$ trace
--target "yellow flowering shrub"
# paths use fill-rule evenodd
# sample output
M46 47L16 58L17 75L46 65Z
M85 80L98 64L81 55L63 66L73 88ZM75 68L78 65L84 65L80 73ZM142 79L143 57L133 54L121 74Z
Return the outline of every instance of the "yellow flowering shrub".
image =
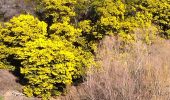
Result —
M166 36L166 38L170 38L170 7L169 0L36 0L36 4L37 18L34 16L29 14L25 15L22 14L14 17L7 22L0 24L0 68L10 68L15 67L23 77L26 81L26 85L24 87L24 93L28 96L34 96L43 97L43 99L47 99L51 96L55 95L59 95L65 91L67 86L73 84L75 80L84 77L88 68L94 64L94 57L99 41L103 39L107 35L113 35L117 37L121 42L121 46L123 49L123 46L135 42L139 35L136 33L142 33L140 39L146 43L150 45L156 34L159 31L161 35ZM142 32L135 32L140 30Z
M0 44L0 69L13 69L12 65L11 67L10 65L7 61L6 59L8 56L8 54L6 46L1 43Z
M15 57L10 59L16 59L16 63L20 63L19 66L14 66L20 69L20 74L22 74L26 80L26 85L24 89L24 93L29 96L39 96L46 99L52 95L58 95L64 91L66 86L72 84L74 79L78 79L82 77L86 74L86 70L93 64L93 56L91 52L83 47L74 45L77 40L78 36L81 35L81 30L75 28L67 23L68 22L62 23L56 23L51 26L48 34L47 31L47 24L30 15L20 15L20 16L12 18L9 22L5 23L2 29L1 36L1 41L6 45L0 47L1 50L4 48L11 51L8 55L12 55ZM0 53L4 53L2 51Z
M128 10L130 9L126 3L121 0L93 0L91 6L91 11L88 13L94 13L90 17L85 20L81 20L78 24L79 28L82 29L82 32L86 38L89 42L88 43L91 48L96 48L93 46L92 45L96 43L96 41L103 39L104 36L107 35L116 35L121 38L124 42L129 43L135 41L134 33L133 30L138 27L143 28L151 26L151 22L152 16L150 13L146 12L145 13L141 12L137 12L136 14L129 16L128 14L132 10Z
M77 41L77 37L78 39L80 35L81 37L81 30L79 29L73 28L75 27L71 25L67 22L62 22L64 23L55 23L50 26L50 30L51 32L50 36L54 38L56 37L54 36L60 36L60 38L67 40L71 42L76 42Z
M9 54L11 51L10 52L8 48L7 50L7 48L3 41L3 35L2 37L3 28L1 24L0 25L0 69L9 69L14 70L14 67L10 65L10 64L7 60L6 58L10 55Z
M136 0L135 2L133 1L130 2L129 0L129 3L131 6L132 4L134 9L135 7L135 12L138 11L143 12L147 12L151 14L152 16L152 23L157 25L159 26L161 35L163 35L167 37L168 39L170 36L170 34L168 30L170 29L170 3L169 3L170 1L168 0Z
M74 5L78 2L75 0L36 0L39 5L39 7L37 7L38 12L40 9L42 13L43 12L44 15L45 13L45 18L50 18L48 17L52 18L52 21L55 22L59 21L61 22L66 21L70 21L70 17L72 17L76 15L74 11Z
M30 94L30 91L28 87L32 88L32 95L39 95L44 97L42 98L48 97L52 95L59 95L54 93L57 91L63 92L59 89L57 84L69 85L73 83L73 79L79 78L81 76L85 74L85 70L89 67L92 62L93 57L92 57L91 53L87 52L84 51L80 48L75 49L73 45L69 42L67 41L63 41L61 38L57 37L59 38L55 38L55 40L48 39L43 39L39 38L33 42L31 41L26 43L24 48L20 49L18 49L16 55L19 57L17 58L23 60L22 63L21 74L24 74L26 79L28 80L28 85L25 90L24 88L26 94Z
M39 21L39 20L31 15L20 15L20 16L12 18L9 22L4 23L4 27L5 26L2 31L4 32L0 32L3 34L1 34L3 38L3 42L4 42L10 46L24 46L27 41L32 41L38 38L45 38L45 37L47 34L46 30L47 26L48 25L44 22Z

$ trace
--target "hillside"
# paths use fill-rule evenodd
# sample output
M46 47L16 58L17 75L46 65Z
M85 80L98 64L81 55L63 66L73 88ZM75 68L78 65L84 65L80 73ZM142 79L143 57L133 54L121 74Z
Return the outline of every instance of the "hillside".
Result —
M0 100L41 100L39 99L46 100L170 100L170 81L169 77L170 65L170 39L170 0L8 0L10 1L0 0Z

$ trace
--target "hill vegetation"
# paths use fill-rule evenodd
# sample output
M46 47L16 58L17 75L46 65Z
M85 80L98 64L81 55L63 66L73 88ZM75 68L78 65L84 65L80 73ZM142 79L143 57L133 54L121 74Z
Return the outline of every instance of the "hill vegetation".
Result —
M139 63L135 63L142 59L143 54L149 54L150 47L162 39L170 39L170 0L33 0L25 0L23 4L27 5L24 9L8 20L5 20L0 23L0 68L12 70L14 72L20 77L24 86L23 92L28 96L34 96L41 97L44 99L48 99L52 96L57 96L66 93L68 88L72 85L84 82L88 79L89 72L96 74L95 72L106 68L108 70L113 67L107 64L111 62L102 63L105 65L100 66L100 62L104 60L100 51L104 54L110 52L112 53L106 56L108 60L114 59L120 59L120 61L126 61L134 68L135 64L141 68ZM115 45L107 45L111 47L101 47L101 41L104 41L108 37L112 37L112 41ZM135 76L139 78L134 70L125 72L123 70L122 74ZM26 9L28 6L28 2L33 2L34 13L29 13L30 10ZM109 80L105 80L105 82L110 82L109 86L115 82L110 79ZM111 96L101 99L112 100ZM120 65L120 71L124 67L126 65ZM142 54L138 52L137 50L142 49ZM141 48L135 45L141 43ZM135 99L130 97L132 94L129 95L129 100ZM92 91L91 98L96 96L92 95L94 91ZM112 78L117 75L111 74ZM148 60L143 62L144 63L150 60L148 56ZM129 57L132 61L129 60L125 57ZM97 96L95 100L100 100ZM111 71L106 77L110 76ZM113 92L106 91L106 93L111 93ZM116 60L112 61L116 64ZM92 69L96 69L93 73ZM99 90L95 90L97 94ZM101 78L105 79L105 77L98 77ZM2 16L4 19L5 15ZM141 66L146 66L145 64Z

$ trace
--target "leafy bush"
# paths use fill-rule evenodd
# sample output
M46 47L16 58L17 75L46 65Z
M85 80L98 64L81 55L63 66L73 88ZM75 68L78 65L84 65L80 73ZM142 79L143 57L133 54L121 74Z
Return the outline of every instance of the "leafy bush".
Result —
M170 2L169 0L158 0L160 1L154 0L136 0L136 2L133 1L133 3L131 0L130 4L133 5L137 12L138 11L147 12L151 14L152 16L152 22L157 25L159 26L161 35L163 35L167 37L168 38L169 38L169 34L168 30L170 29L170 6L169 2Z
M58 1L54 0L36 0L39 6L37 7L37 11L43 13L41 14L45 15L45 18L50 18L51 21L51 18L53 22L61 21L60 22L66 21L70 21L70 17L72 17L76 15L74 11L74 6L77 2L77 0L56 0Z
M120 43L122 46L136 42L139 35L138 29L142 30L142 41L146 42L147 44L151 44L151 42L158 30L159 29L161 35L165 35L168 39L170 36L170 18L169 11L170 7L169 0L98 0L40 0L36 0L37 6L36 5L37 16L41 20L31 15L24 15L22 14L16 17L14 17L8 22L4 23L0 25L0 68L9 68L14 65L16 69L19 69L19 73L23 75L26 80L26 85L23 92L29 96L38 96L42 97L46 99L52 95L58 95L65 91L66 87L74 83L74 80L78 79L85 76L88 68L94 64L94 56L96 52L99 41L103 39L107 35L111 35L117 37L114 39L122 41Z
M51 34L47 34L47 24L38 20L38 19L30 15L20 15L20 16L12 18L9 22L5 23L3 28L1 34L3 38L2 40L10 51L12 52L8 55L14 55L14 59L20 62L20 66L15 66L20 68L20 73L24 75L24 77L27 81L27 84L24 89L24 93L30 96L40 96L45 99L53 95L59 95L60 92L63 92L65 87L72 84L74 79L77 79L85 75L87 68L93 64L93 56L91 53L80 46L75 46L74 43L79 35L76 33L81 33L81 31L66 23L57 23L51 26ZM51 36L48 39L47 35Z
M13 70L15 68L9 64L6 58L8 57L10 52L8 48L7 50L7 48L4 44L2 40L3 38L2 34L1 33L3 32L3 28L1 24L0 25L0 69L9 69Z
M132 5L128 3L124 2L120 0L93 0L91 4L91 8L89 8L89 14L91 14L91 17L87 17L87 19L83 20L80 21L78 25L82 30L82 33L86 35L83 36L86 36L89 42L89 44L93 49L93 47L90 43L94 44L97 41L102 39L107 35L114 35L121 39L123 43L123 44L127 44L131 43L135 41L135 37L134 30L137 28L147 28L151 26L152 24L152 14L148 12L143 12L137 11L135 7ZM135 12L134 14L132 13ZM93 15L92 13L93 11Z

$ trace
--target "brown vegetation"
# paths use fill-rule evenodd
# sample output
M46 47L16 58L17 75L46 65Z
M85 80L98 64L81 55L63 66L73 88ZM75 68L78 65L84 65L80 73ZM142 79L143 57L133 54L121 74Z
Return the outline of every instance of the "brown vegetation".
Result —
M97 69L92 68L88 75L87 82L80 86L76 89L71 89L71 92L62 100L169 100L170 98L170 62L170 53L168 50L170 49L170 45L169 41L158 38L154 41L152 45L147 45L140 40L133 44L130 50L129 47L123 52L119 49L119 42L113 37L107 36L100 44L99 50L97 54L97 58L102 68Z
M90 99L91 100L166 100L170 99L170 86L169 88L170 80L170 74L169 76L170 68L170 53L168 50L170 49L170 45L169 41L167 41L158 39L156 40L158 41L151 45L150 46L146 45L140 41L138 41L134 44L132 48L122 53L119 49L113 49L115 45L112 38L108 37L106 37L102 43L102 44L98 53L101 60L102 68L102 70L100 70L94 73L95 74L90 74L88 78L87 83L86 89L89 90L88 95Z

